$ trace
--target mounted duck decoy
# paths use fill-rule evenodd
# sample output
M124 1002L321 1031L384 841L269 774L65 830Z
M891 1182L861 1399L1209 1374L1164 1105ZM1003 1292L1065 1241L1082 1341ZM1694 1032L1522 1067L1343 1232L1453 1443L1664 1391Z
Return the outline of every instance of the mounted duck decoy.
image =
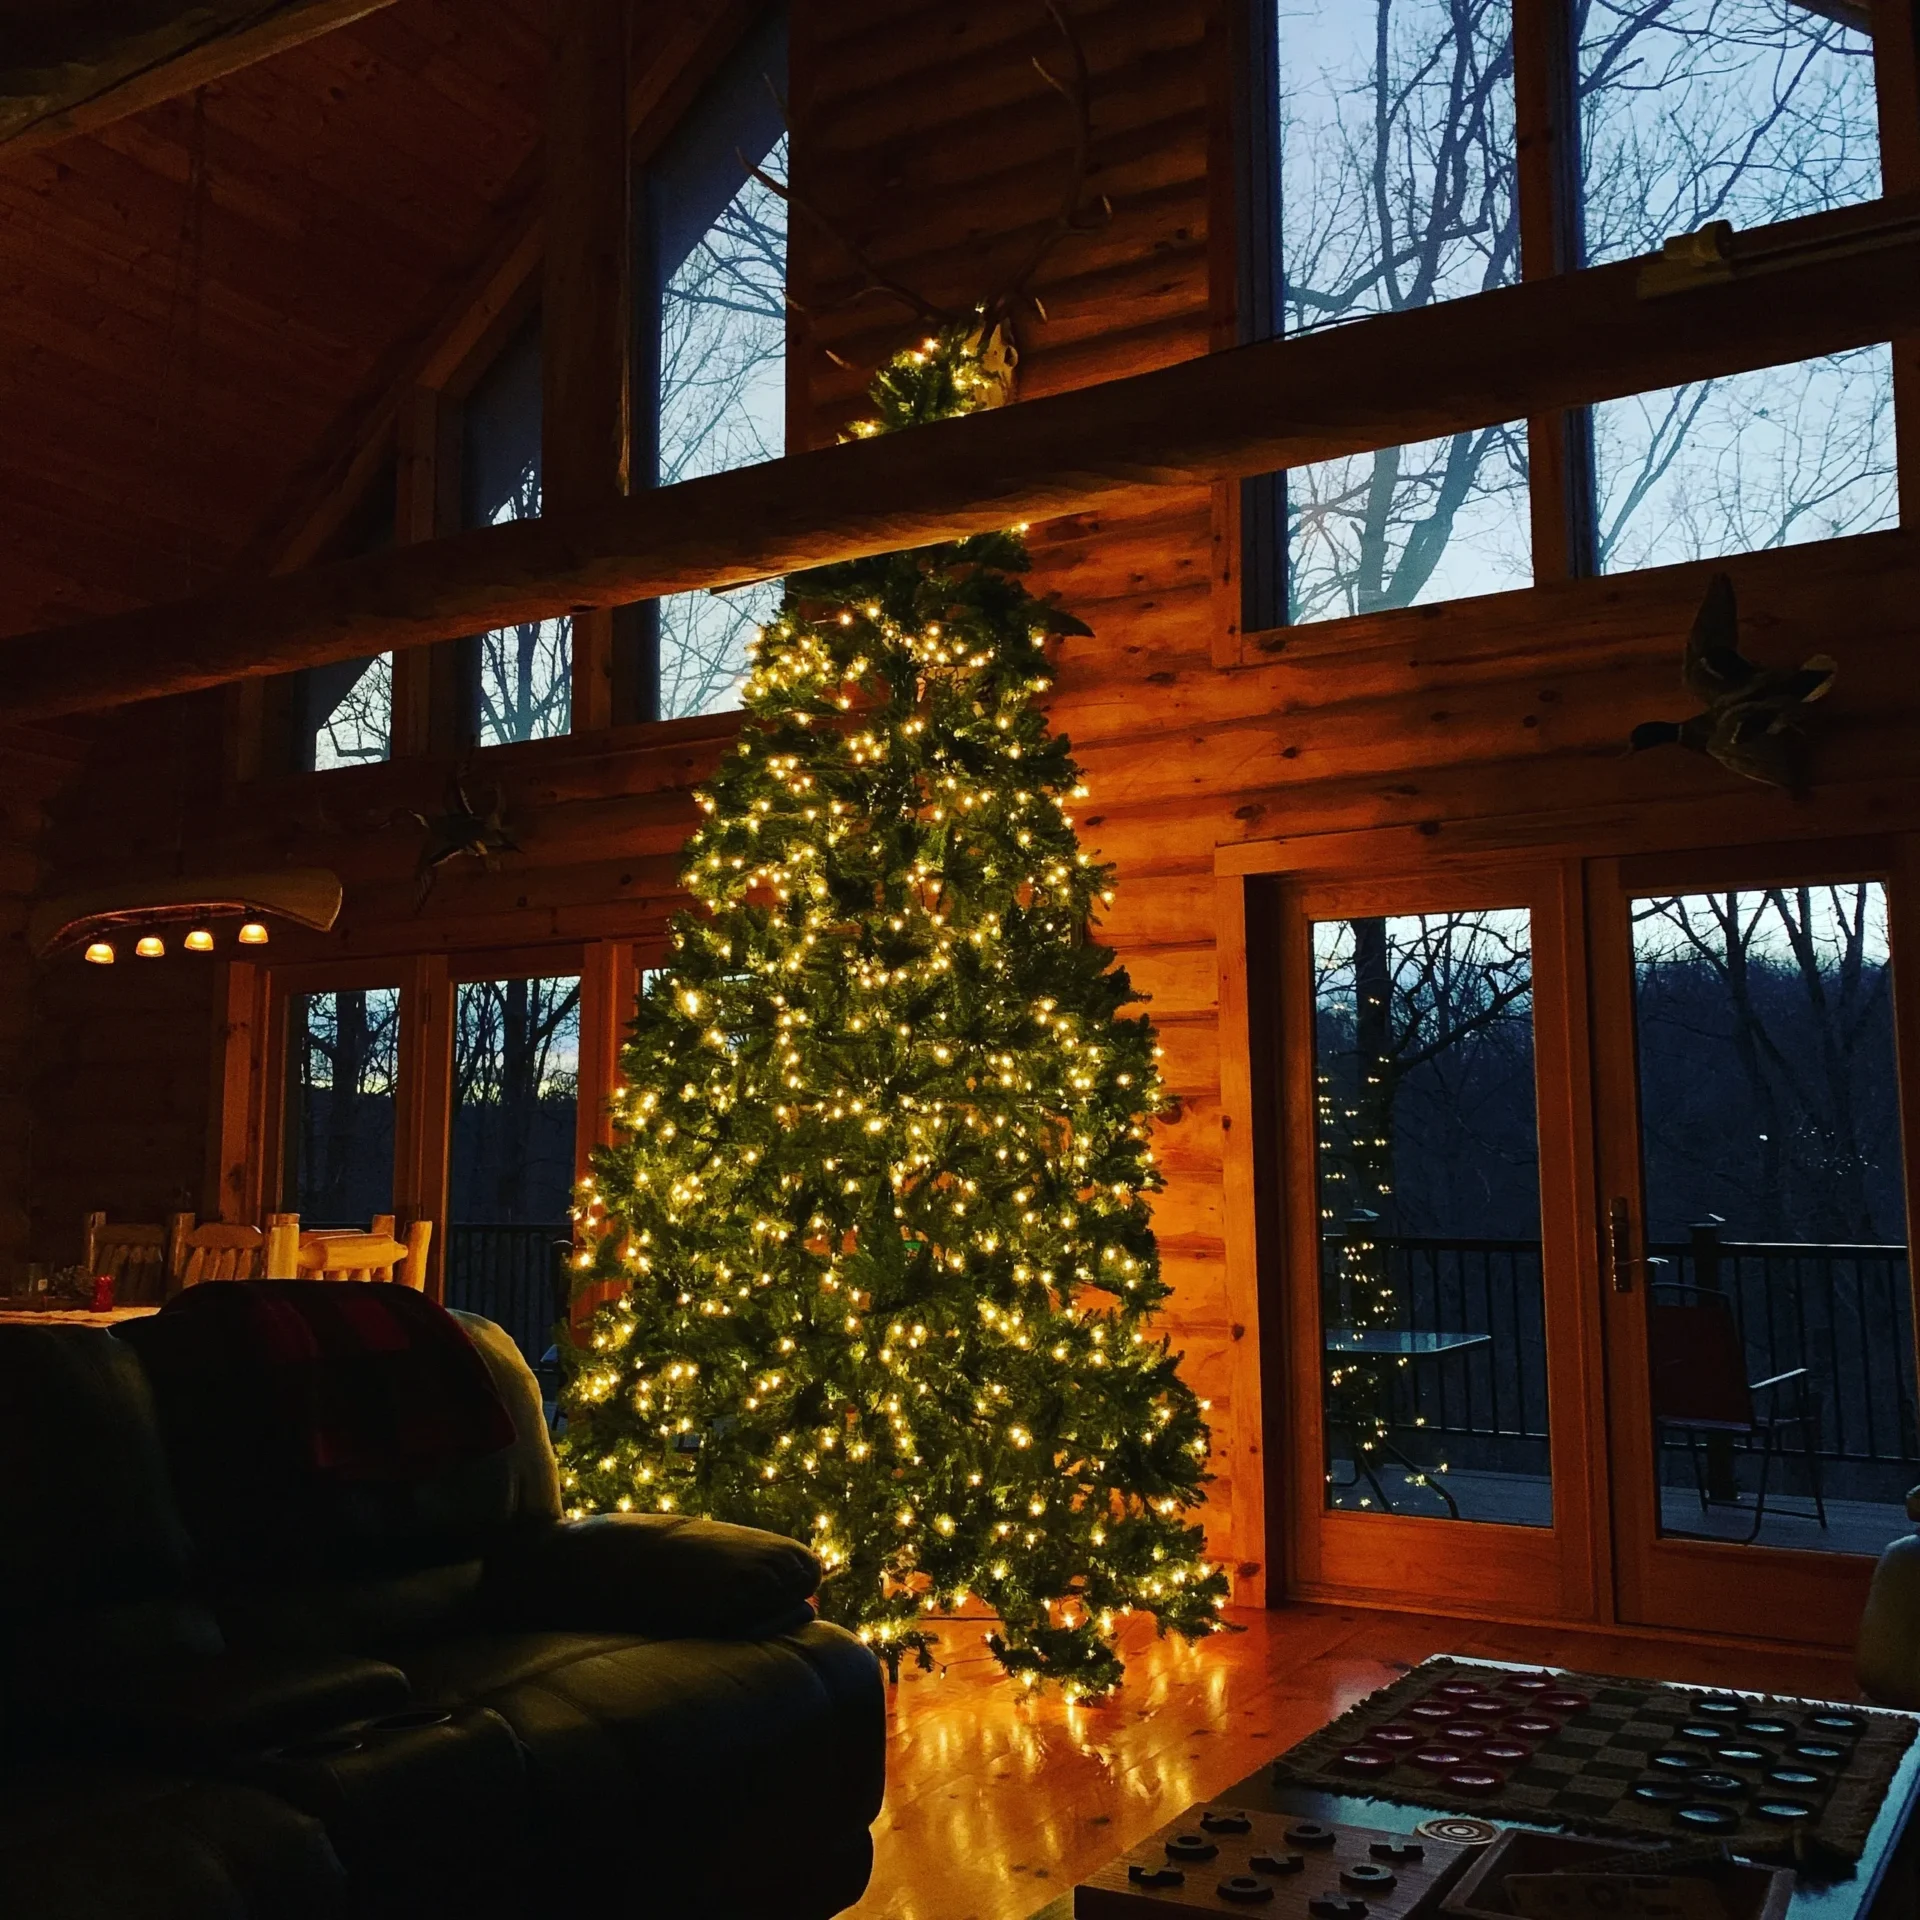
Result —
M425 840L416 867L417 896L416 911L422 909L441 870L455 860L473 860L489 873L495 869L497 854L521 850L507 822L502 794L497 786L484 812L469 798L464 772L456 771L450 779L444 810L433 817L414 811L411 816L425 831Z
M1711 756L1735 774L1760 782L1797 791L1806 785L1805 707L1831 691L1838 664L1827 654L1814 654L1796 669L1758 667L1739 651L1735 593L1731 578L1723 572L1713 577L1686 642L1682 676L1686 689L1703 703L1703 710L1684 722L1648 721L1634 728L1628 744L1632 753L1672 743Z

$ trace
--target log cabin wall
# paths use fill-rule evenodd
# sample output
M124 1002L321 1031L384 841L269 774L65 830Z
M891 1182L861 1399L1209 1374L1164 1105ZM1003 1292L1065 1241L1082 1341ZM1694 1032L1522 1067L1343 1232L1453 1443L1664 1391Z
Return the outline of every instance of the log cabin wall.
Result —
M1211 1534L1257 1600L1266 1560L1257 1297L1246 1264L1229 1262L1224 1205L1223 1043L1216 850L1242 841L1326 836L1323 865L1411 867L1514 841L1632 844L1651 818L1696 810L1726 840L1846 832L1920 821L1912 743L1920 693L1910 666L1920 598L1920 551L1905 530L1731 561L1756 650L1788 660L1827 645L1842 657L1810 801L1743 787L1696 755L1621 756L1632 724L1675 709L1679 646L1710 567L1672 568L1369 616L1259 639L1237 633L1237 583L1213 498L1197 489L1127 513L1087 513L1034 530L1037 578L1095 630L1065 648L1052 712L1087 772L1084 844L1118 868L1118 899L1104 930L1151 1001L1181 1113L1162 1135L1161 1251L1176 1289L1168 1322L1216 1425ZM412 811L438 806L454 761L431 752L318 776L250 779L199 800L188 834L233 864L299 860L336 866L348 885L343 923L327 939L280 940L276 959L331 960L609 945L645 958L659 951L695 786L726 746L734 723L720 717L488 750L474 778L499 792L523 850L493 874L449 871L420 905ZM993 291L1057 212L1070 134L1068 113L1032 63L1058 59L1057 35L1031 0L904 6L896 0L799 0L793 54L794 184L886 271L934 300L961 304ZM1089 193L1110 198L1113 218L1052 248L1035 284L1045 311L1021 322L1021 393L1029 398L1198 355L1232 336L1233 263L1219 211L1230 204L1226 0L1077 0L1094 89ZM866 371L919 328L899 307L869 298L836 241L795 220L792 439L824 442L856 410ZM139 786L134 760L117 799L103 785L71 816L54 865L73 879L129 864L117 836ZM185 1071L167 1021L131 1004L88 1020L100 1055L129 1075ZM199 1166L210 1121L183 1099L168 1164ZM79 1154L79 1104L36 1158L47 1171ZM203 1064L218 1038L210 1002L195 1041ZM1227 1082L1244 1086L1244 1059L1226 1059Z

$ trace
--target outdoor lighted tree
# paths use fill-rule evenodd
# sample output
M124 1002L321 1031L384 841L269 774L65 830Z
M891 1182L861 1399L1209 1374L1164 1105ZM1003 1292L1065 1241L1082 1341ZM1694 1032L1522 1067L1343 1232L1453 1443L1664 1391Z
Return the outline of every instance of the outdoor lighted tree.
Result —
M624 1059L620 1143L600 1156L588 1198L589 1284L618 1283L572 1370L563 1472L572 1507L685 1512L765 1526L810 1542L827 1569L822 1609L870 1638L891 1665L930 1644L925 1617L977 1597L1000 1619L993 1646L1007 1669L1081 1695L1117 1680L1116 1625L1133 1608L1188 1636L1213 1629L1226 1587L1186 1510L1200 1498L1209 1441L1201 1410L1151 1318L1166 1295L1150 1226L1151 1122L1165 1106L1152 1030L1123 971L1088 932L1109 879L1079 848L1068 808L1079 776L1040 708L1052 637L1086 630L1026 590L1024 543L1011 531L796 575L754 652L740 742L700 800L706 820L689 841L685 882L700 907L676 921L672 966L649 981ZM876 431L912 427L977 405L991 385L964 330L894 361L875 382Z

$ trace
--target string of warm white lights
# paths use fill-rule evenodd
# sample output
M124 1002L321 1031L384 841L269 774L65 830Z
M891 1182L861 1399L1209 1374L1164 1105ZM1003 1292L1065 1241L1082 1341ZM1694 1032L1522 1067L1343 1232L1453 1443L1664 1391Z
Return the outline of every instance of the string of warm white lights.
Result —
M1199 1496L1210 1446L1202 1411L1150 1317L1167 1295L1151 1230L1152 1119L1165 1110L1156 1043L1122 969L1087 934L1110 879L1078 846L1070 804L1086 790L1036 700L1051 685L1050 640L1085 628L1027 592L1022 530L797 575L754 652L739 746L703 793L683 879L699 908L675 921L672 965L645 992L614 1105L621 1137L583 1190L582 1283L609 1293L571 1367L563 1477L574 1509L697 1511L806 1538L828 1571L821 1604L896 1663L930 1645L929 1618L977 1602L1002 1623L993 1645L1008 1669L1080 1697L1116 1680L1118 1622L1137 1609L1190 1636L1213 1629L1227 1586L1185 1511ZM985 393L977 342L958 330L895 360L874 385L881 432L964 411Z

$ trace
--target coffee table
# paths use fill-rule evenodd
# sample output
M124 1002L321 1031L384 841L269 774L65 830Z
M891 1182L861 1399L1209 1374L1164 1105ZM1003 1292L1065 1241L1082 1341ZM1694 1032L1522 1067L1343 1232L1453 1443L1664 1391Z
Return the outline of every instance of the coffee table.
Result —
M1789 1920L1915 1920L1920 1914L1920 1822L1913 1817L1920 1802L1920 1739L1906 1751L1873 1824L1861 1861L1848 1878L1818 1884L1801 1879L1788 1909ZM1335 1795L1274 1781L1271 1767L1265 1767L1205 1804L1279 1813L1316 1821L1410 1833L1423 1820L1449 1810L1351 1795ZM1553 1672L1539 1666L1456 1658L1456 1664L1499 1672ZM1489 1813L1502 1827L1530 1825ZM1701 1693L1740 1693L1738 1689L1702 1687ZM1766 1696L1744 1693L1758 1703Z

